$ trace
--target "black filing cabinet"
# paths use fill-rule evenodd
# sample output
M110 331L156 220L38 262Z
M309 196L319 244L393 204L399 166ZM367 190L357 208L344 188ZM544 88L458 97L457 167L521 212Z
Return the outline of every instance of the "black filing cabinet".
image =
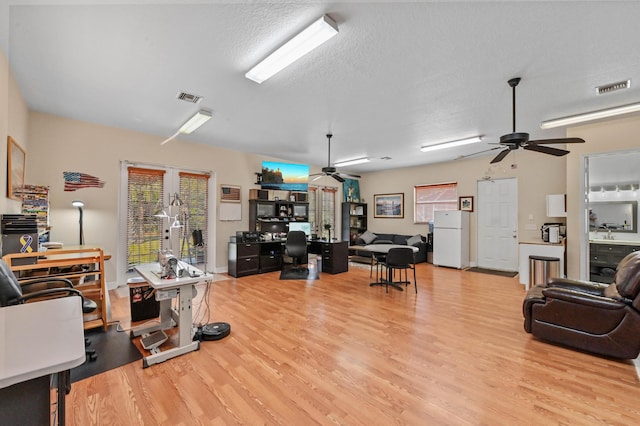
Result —
M322 256L322 272L334 274L340 273L348 271L348 242L346 241L327 242L317 241L312 241L309 246L308 252Z
M228 264L228 273L234 277L240 277L248 275L257 274L259 271L260 259L260 243L236 243L232 242L229 243Z

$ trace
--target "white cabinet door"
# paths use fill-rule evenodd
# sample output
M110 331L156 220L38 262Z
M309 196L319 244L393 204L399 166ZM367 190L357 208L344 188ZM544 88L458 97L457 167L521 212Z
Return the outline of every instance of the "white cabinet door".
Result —
M547 217L566 217L566 194L551 194L547 196Z

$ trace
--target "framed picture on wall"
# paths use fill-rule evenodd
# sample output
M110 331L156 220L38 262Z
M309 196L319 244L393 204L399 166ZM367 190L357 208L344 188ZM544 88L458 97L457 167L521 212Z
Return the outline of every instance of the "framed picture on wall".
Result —
M474 197L472 196L462 196L460 197L459 198L459 207L458 205L459 210L473 212L474 210Z
M404 218L404 193L395 193L393 194L374 194L374 204L375 208L374 213L374 218Z
M22 195L24 184L24 180L26 157L26 153L15 141L11 136L8 136L7 161L7 197L17 200L22 200Z

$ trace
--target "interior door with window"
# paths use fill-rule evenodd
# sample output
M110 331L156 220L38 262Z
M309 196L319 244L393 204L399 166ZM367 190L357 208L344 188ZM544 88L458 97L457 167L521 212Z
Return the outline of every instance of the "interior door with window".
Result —
M477 252L478 267L484 268L508 271L518 271L518 264L517 179L512 177L507 179L489 180L478 181L477 191L478 197L477 220L477 233L478 237Z

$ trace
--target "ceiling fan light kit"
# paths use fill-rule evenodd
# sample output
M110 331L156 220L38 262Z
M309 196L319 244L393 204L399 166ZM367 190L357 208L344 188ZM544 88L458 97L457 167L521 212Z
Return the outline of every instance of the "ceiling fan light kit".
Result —
M323 16L272 53L246 73L245 77L255 82L260 84L300 58L319 46L337 34L338 30L337 24L327 14Z
M420 148L422 152L427 152L456 147L474 143L482 142L482 136L475 136L468 138L441 143L423 146Z
M567 126L616 116L640 111L640 102L605 109L569 116L543 121L540 126L543 129L548 129Z

